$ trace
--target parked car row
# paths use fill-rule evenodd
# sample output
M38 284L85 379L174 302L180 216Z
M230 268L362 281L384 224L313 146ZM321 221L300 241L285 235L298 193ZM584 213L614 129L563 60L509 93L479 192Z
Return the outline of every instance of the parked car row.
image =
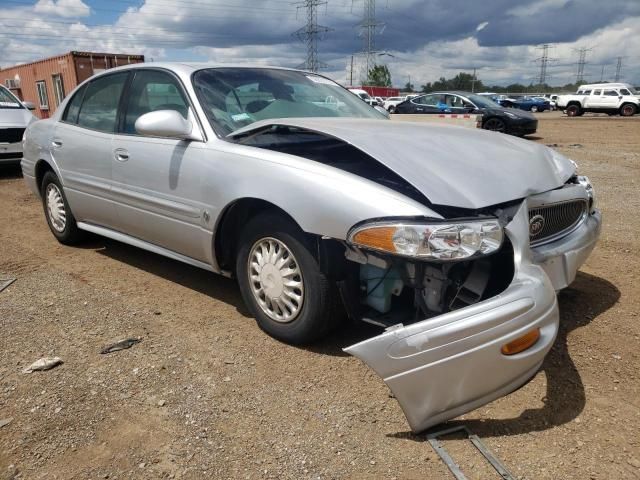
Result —
M379 332L344 350L365 362L384 379L401 406L413 431L420 431L485 404L518 388L537 372L560 329L556 292L569 285L599 239L601 220L592 186L572 161L546 146L490 132L422 123L392 122L330 79L316 74L281 68L220 67L181 63L152 63L113 68L79 84L49 119L30 123L25 133L22 167L25 183L42 199L45 220L56 240L67 245L81 242L88 231L236 279L246 306L264 331L288 344L315 342L346 318L378 325ZM502 107L485 98L463 92L443 92L404 101L408 108L427 108L442 101L448 108L483 112L485 127L491 120L521 135L535 129L535 119L527 112Z

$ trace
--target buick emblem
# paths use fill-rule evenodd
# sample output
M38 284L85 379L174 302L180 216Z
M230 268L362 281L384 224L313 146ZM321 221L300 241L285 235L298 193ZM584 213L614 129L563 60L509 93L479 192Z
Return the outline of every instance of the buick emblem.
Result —
M545 224L545 218L541 215L538 214L531 218L529 222L529 232L531 237L534 237L539 234L542 230Z

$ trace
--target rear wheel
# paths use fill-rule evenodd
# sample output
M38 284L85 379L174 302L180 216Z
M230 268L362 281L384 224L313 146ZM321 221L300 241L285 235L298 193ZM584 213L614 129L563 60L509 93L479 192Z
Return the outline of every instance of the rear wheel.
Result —
M567 106L566 111L567 116L571 117L580 116L582 113L580 106L575 104L570 104L572 105Z
M530 110L530 111L536 113L534 112L538 112L538 107L534 105L533 105Z
M636 106L632 104L625 104L621 106L620 111L620 115L623 116L633 116L636 112Z
M393 106L391 106L388 111L389 111L390 114L394 114L396 112L396 108Z
M247 224L241 236L239 252L236 261L236 274L244 301L260 327L271 336L291 344L306 344L318 340L328 333L338 317L339 298L336 288L321 270L313 254L313 247L306 235L291 221L276 213L257 216Z
M495 117L487 119L484 123L483 128L488 130L500 132L504 133L506 130L506 123L502 119Z
M76 244L84 238L84 232L78 229L75 218L70 209L62 186L57 176L52 171L48 171L43 178L41 188L41 193L44 211L46 220L51 231L59 242L68 245Z

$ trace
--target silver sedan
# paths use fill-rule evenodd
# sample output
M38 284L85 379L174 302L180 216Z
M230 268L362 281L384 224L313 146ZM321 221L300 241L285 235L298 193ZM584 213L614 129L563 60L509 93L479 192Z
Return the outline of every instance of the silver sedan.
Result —
M299 344L313 342L347 319L379 325L380 333L346 349L373 368L394 392L415 432L480 406L519 387L537 371L557 335L559 316L556 291L569 285L598 240L601 219L589 179L577 174L575 163L547 147L487 131L391 121L334 82L317 74L285 69L153 63L113 69L88 79L69 96L52 118L32 124L27 130L22 165L25 181L43 201L45 217L54 236L64 244L76 244L89 231L237 279L244 301L262 329L282 341Z

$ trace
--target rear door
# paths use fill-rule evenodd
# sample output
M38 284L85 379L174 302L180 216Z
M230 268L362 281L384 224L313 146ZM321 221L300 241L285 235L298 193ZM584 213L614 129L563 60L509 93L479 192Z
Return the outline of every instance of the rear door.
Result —
M77 91L67 105L60 121L56 125L51 147L53 156L60 170L61 178L69 204L77 220L113 228L116 227L115 211L111 197L112 176L111 141L116 128L119 104L129 72L120 72L98 77Z
M617 109L623 97L619 92L613 89L604 89L602 96L602 105L604 108Z
M445 95L439 94L429 94L410 99L410 102L413 106L413 113L426 113L430 114L437 113L442 113L447 111L447 106L445 102Z
M208 261L211 252L209 215L205 213L204 193L201 188L202 162L206 162L209 154L203 142L190 141L172 138L151 137L138 134L135 128L135 121L146 113L159 110L175 110L185 118L193 118L190 114L191 104L179 79L170 71L158 69L136 69L125 99L118 133L113 138L109 154L113 172L113 195L117 202L116 211L123 231L132 236L201 261Z

